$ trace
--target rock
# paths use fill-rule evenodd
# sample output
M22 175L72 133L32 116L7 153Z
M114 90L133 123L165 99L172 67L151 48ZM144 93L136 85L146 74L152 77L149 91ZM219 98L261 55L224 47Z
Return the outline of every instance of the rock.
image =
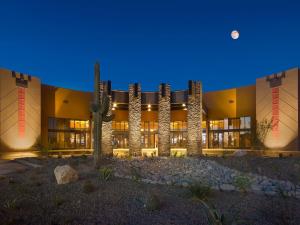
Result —
M233 185L229 184L222 184L221 186L220 184L220 189L224 191L234 191L235 189L235 187Z
M234 152L233 155L233 156L237 157L241 157L247 155L247 152L244 150L238 150Z
M252 184L251 186L251 190L253 190L255 192L260 192L261 190L261 186L256 184Z
M56 178L57 183L60 184L65 184L79 180L78 179L78 175L77 171L70 166L68 165L64 165L62 166L58 166L54 169L54 173Z

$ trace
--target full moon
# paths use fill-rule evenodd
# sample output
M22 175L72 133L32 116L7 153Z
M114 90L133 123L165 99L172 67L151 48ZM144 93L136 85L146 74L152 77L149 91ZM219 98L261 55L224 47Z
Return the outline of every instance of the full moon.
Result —
M237 30L233 30L231 33L232 40L233 39L235 40L239 38L239 32Z

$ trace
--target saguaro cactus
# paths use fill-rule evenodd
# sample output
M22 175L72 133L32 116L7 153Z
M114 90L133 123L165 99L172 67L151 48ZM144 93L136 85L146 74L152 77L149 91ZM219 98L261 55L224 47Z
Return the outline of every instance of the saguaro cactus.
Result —
M114 114L108 115L108 113L110 105L110 100L105 91L104 93L104 91L100 93L100 67L99 63L96 63L94 67L94 101L91 106L91 110L93 114L94 130L93 128L94 144L93 146L94 150L94 164L96 167L99 166L99 162L101 157L102 141L102 123L111 121L114 117Z

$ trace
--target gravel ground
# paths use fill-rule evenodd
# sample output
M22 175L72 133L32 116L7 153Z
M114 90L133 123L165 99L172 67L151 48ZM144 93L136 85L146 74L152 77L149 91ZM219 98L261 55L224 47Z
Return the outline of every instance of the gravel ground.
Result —
M295 184L300 184L300 157L271 158L269 157L258 157L252 156L234 157L229 156L225 157L208 157L207 159L215 161L224 166L244 172L250 172L254 173L274 179L287 180Z
M44 160L34 159L34 162L44 166L40 168L33 168L17 174L12 174L0 180L0 224L44 224L104 224L108 225L127 224L137 225L142 224L208 224L207 215L203 205L194 197L188 189L166 185L152 185L126 179L113 178L108 181L101 180L98 172L91 167L92 159L82 157L81 158L59 159L50 159ZM214 205L220 214L224 214L227 222L223 224L230 224L234 221L244 225L249 224L253 225L260 224L266 225L277 224L300 224L300 201L290 198L270 197L252 194L245 194L234 192L221 192L213 191L206 201L209 205ZM80 179L76 182L65 185L57 185L53 172L55 166L69 164L79 172ZM156 195L160 202L158 210L150 211L144 207L146 200L150 195ZM88 180L92 183L94 190L87 194L83 189ZM106 167L114 167L115 161L106 160L101 163Z

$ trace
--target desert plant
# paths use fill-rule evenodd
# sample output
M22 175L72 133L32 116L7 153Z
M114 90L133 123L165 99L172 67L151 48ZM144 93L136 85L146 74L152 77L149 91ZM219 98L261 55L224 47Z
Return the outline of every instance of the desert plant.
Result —
M141 175L141 171L140 167L131 166L131 176L134 181L138 182L140 181L142 177Z
M201 203L204 207L206 211L208 218L210 224L213 225L223 225L225 221L225 216L218 211L214 205L210 206L205 202L202 200L200 200Z
M194 196L201 200L205 200L211 193L211 189L210 186L201 184L199 183L195 183L191 185L190 184L189 189L193 196Z
M65 199L59 195L55 195L53 200L53 204L57 207L61 206L65 201Z
M249 187L250 187L251 183L248 177L246 176L241 176L243 175L235 177L234 181L234 185L237 189L241 191L246 192Z
M108 115L108 114L110 106L110 99L107 95L103 90L100 97L100 67L99 63L96 63L94 69L94 101L92 105L91 106L91 112L93 113L94 131L93 129L94 141L94 165L98 168L101 157L102 149L102 123L105 122L110 122L114 118L114 114Z
M152 193L149 193L146 197L144 205L145 208L149 211L159 210L161 207L161 202L158 197L158 196Z
M255 148L263 150L266 149L265 142L265 140L268 134L272 129L274 124L272 119L266 119L266 118L260 121L261 122L256 122L256 131L254 137L253 135L254 141L253 139L254 146Z
M82 154L81 157L83 159L87 159L87 155L86 154Z
M112 169L105 167L101 168L100 167L99 173L100 171L101 178L106 181L108 181L112 176Z
M6 200L3 204L3 208L10 209L16 209L17 207L17 198L13 198L15 199L10 199Z
M177 151L174 151L172 155L173 157L177 157L178 153Z
M89 180L85 181L82 187L83 188L83 192L87 194L88 194L95 191L96 189L96 188L93 183Z
M48 157L49 151L52 150L52 146L49 142L48 145L44 145L42 142L40 137L39 136L36 140L36 141L33 147L35 147L33 148L41 152L42 155Z

